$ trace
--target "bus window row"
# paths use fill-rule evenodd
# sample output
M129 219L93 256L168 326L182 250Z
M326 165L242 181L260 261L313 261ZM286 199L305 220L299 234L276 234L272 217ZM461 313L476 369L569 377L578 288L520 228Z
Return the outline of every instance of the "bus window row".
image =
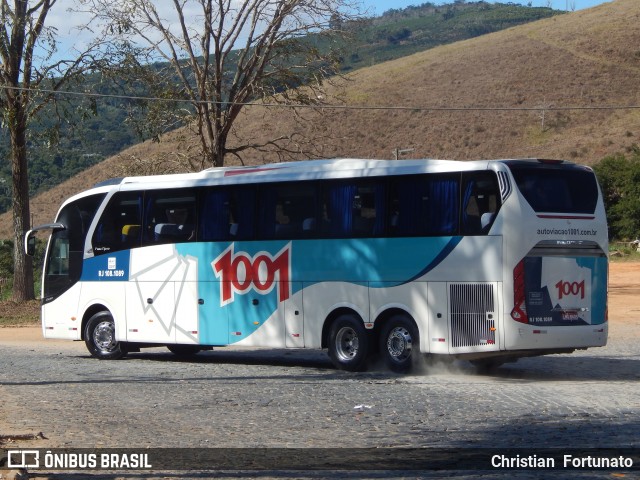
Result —
M113 195L101 216L92 239L94 253L99 254L140 246L178 242L328 238L478 235L487 234L500 205L497 181L492 172L467 172L463 173L311 181L122 192Z

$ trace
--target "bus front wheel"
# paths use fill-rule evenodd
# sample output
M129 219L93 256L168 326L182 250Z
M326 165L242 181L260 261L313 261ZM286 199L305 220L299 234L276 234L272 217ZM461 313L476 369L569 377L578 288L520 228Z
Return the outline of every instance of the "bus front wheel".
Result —
M122 343L117 341L115 337L115 323L112 315L108 312L99 312L91 317L87 323L85 329L85 343L92 356L101 359L118 359L126 356L126 351Z
M329 357L336 368L349 371L361 371L365 368L368 355L370 349L369 344L369 337L362 321L353 315L341 315L332 324L329 335Z
M419 357L419 342L417 328L411 319L403 315L395 315L386 321L383 327L380 338L380 351L386 364L393 372L404 373L411 371Z

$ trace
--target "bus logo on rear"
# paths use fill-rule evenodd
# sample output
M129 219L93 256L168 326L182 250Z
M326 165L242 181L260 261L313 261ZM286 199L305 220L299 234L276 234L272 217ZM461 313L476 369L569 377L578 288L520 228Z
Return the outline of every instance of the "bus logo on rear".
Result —
M585 283L583 279L581 282L570 282L561 280L554 285L558 291L558 299L562 300L564 296L580 296L580 300L585 298Z
M220 280L221 307L233 302L235 293L244 294L252 290L264 295L272 291L275 286L278 292L278 301L282 302L290 297L290 271L291 243L289 243L274 256L265 251L260 251L251 257L245 252L234 253L234 242L218 256L211 264L215 274Z

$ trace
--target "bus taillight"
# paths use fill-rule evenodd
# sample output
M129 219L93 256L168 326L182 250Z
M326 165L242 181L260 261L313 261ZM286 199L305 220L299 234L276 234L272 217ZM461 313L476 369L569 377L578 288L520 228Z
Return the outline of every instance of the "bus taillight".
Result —
M523 323L528 323L529 321L526 311L525 296L525 277L524 258L517 265L514 269L514 307L511 313L511 317L516 321Z

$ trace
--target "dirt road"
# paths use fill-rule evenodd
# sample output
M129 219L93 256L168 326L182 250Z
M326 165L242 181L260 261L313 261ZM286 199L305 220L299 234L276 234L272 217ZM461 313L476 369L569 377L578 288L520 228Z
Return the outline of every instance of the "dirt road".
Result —
M255 353L217 349L189 362L178 361L165 349L152 349L119 362L101 362L89 357L81 342L42 340L39 327L0 328L0 372L0 436L6 439L0 448L157 447L343 447L451 446L465 448L489 445L501 447L637 447L640 412L640 394L638 390L640 353L640 264L611 263L609 307L610 341L606 347L562 355L526 359L507 365L490 376L477 375L467 362L418 375L400 376L379 371L357 374L335 371L321 351L259 351ZM34 435L30 441L27 437L8 440L17 435Z

